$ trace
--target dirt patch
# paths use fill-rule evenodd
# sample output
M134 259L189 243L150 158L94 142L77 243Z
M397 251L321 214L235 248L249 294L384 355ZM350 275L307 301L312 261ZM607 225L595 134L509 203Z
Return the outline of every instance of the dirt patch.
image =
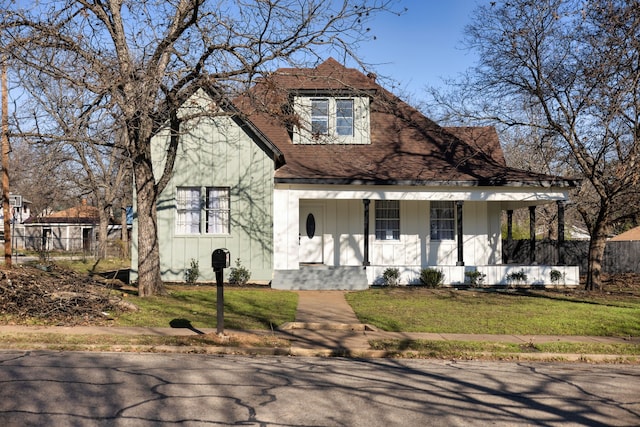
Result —
M20 265L13 268L0 270L0 316L4 317L6 322L12 324L21 324L34 323L65 326L80 325L98 325L108 323L111 314L121 310L121 299L115 290L122 286L121 282L100 277L80 274L52 265Z

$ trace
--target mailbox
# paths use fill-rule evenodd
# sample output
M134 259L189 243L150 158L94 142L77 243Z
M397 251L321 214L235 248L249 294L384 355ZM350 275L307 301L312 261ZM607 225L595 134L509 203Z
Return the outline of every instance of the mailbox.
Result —
M215 249L212 254L212 268L217 271L226 268L230 267L230 251L224 248Z

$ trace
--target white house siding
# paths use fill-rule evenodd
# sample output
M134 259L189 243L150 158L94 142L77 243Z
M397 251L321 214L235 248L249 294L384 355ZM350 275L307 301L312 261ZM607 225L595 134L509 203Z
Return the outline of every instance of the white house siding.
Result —
M273 268L272 256L273 240L272 228L273 216L273 161L230 117L200 118L184 134L178 150L172 178L159 199L157 206L161 269L163 281L184 281L186 271L194 260L198 262L201 281L215 281L215 275L211 267L211 253L218 248L229 249L233 268L237 258L251 273L251 280L268 282L272 278ZM200 187L203 206L201 213L201 234L176 235L176 187ZM206 218L204 208L206 187L230 187L231 232L227 235L205 234ZM167 139L159 134L152 145L156 171L161 172ZM133 269L137 264L137 247L135 239L133 245ZM227 277L231 269L225 269Z

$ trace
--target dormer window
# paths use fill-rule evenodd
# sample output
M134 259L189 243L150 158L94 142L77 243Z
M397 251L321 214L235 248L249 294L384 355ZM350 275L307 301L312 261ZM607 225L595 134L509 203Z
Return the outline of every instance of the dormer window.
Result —
M354 110L353 106L354 102L353 99L340 99L336 101L336 131L337 135L342 136L353 136L354 114Z
M369 119L369 98L365 96L353 97L309 97L299 96L294 98L294 108L300 119L300 125L293 129L293 144L370 144Z
M327 135L329 128L329 99L311 99L311 132L314 136L321 135Z

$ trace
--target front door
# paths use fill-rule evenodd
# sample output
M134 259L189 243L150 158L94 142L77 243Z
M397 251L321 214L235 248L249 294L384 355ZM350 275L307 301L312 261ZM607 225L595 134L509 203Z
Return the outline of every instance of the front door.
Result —
M322 215L322 206L300 206L299 242L299 255L300 263L323 263L323 244Z

